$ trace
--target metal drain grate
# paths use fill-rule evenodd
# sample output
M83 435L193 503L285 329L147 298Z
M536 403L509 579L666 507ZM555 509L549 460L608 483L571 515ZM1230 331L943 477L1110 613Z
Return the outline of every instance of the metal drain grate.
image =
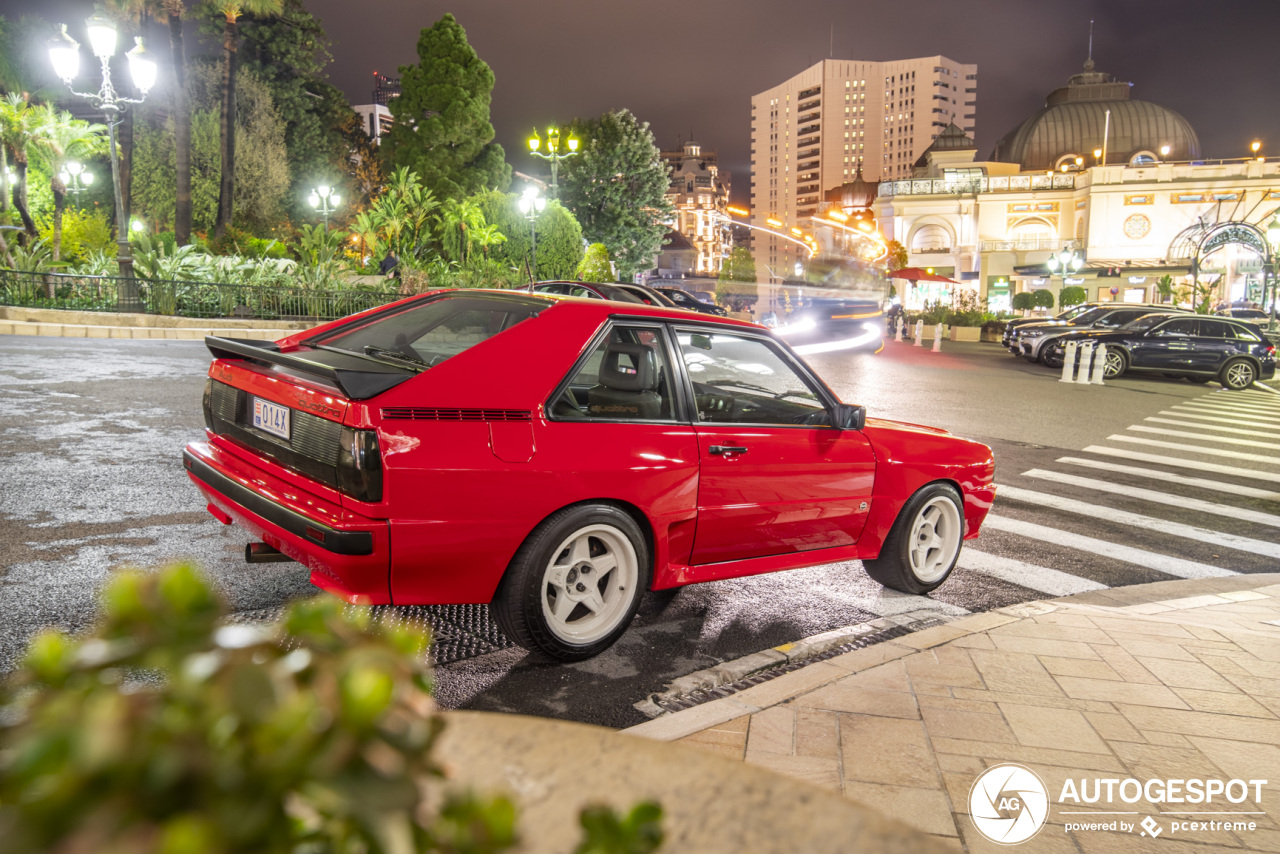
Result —
M810 657L758 671L742 679L707 689L690 692L677 698L652 697L653 704L665 711L672 712L684 710L707 702L725 697L817 662L829 659L845 653L943 624L943 620L927 619L912 623L908 626L897 625L863 635L854 640Z
M384 620L407 622L431 630L431 657L434 664L443 665L479 656L515 646L501 632L491 618L488 605L465 604L461 605L399 606L379 606L376 610L377 615Z

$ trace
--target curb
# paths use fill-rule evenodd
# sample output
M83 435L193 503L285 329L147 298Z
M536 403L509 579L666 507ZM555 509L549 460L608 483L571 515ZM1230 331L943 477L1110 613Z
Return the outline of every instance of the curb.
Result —
M245 338L259 340L276 340L298 332L298 329L264 329L237 327L231 328L132 327L106 326L0 320L0 335L61 337L166 340L202 340L208 335Z

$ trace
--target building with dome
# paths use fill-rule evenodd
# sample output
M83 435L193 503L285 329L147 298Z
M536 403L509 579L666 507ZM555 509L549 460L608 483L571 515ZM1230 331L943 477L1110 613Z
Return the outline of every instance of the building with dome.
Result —
M909 253L908 265L931 268L973 290L993 309L1007 309L1015 292L1048 288L1057 293L1065 284L1085 287L1089 300L1160 301L1159 279L1167 275L1185 294L1195 287L1212 299L1261 301L1267 262L1275 250L1266 243L1265 229L1280 206L1280 161L1247 151L1232 159L1205 160L1194 127L1175 110L1131 97L1133 85L1096 70L1091 58L1085 68L1047 96L1044 106L1002 137L986 161L978 161L972 137L952 124L914 161L912 177L879 183L873 211L885 236L900 241ZM951 297L949 287L908 288L898 287L909 306ZM1081 263L1064 277L1049 267L1050 254L1074 250Z

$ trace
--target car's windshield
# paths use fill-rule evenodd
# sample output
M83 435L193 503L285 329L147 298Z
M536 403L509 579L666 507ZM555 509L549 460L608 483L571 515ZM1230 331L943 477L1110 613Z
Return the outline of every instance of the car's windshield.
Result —
M1085 325L1091 324L1114 308L1105 307L1095 307L1083 313L1072 319L1072 324Z
M470 293L446 295L376 314L352 326L341 328L305 342L359 353L403 366L431 367L534 316L548 306L545 301L527 297Z
M1081 315L1088 311L1093 310L1087 305L1080 305L1071 307L1057 315L1056 319L1063 320L1071 319Z
M644 304L644 301L638 296L623 288L612 285L604 284L594 283L590 286L599 291L606 299L617 301Z

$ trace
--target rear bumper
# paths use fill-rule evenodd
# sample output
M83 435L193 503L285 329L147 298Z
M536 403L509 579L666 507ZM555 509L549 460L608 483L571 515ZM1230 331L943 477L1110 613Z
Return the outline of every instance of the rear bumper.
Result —
M184 450L183 462L189 476L210 503L248 533L311 569L311 583L348 601L361 604L390 604L389 565L390 545L387 521L365 518L302 491L235 456L206 443L193 443Z

